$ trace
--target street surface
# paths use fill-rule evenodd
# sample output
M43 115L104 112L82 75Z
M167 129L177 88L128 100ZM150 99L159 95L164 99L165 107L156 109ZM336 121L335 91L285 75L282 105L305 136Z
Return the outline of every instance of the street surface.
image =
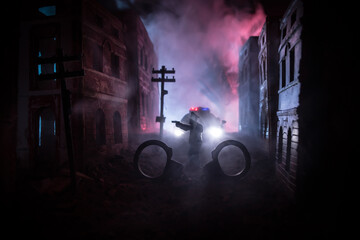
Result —
M77 172L77 190L74 195L68 190L69 182L68 172L64 171L63 176L30 182L21 186L21 190L7 209L9 216L5 226L18 226L14 232L10 227L4 228L15 238L24 235L41 239L200 239L212 237L223 239L303 239L310 233L314 236L323 234L323 229L317 230L322 227L304 223L297 210L294 201L275 176L274 164L267 158L265 142L251 138L240 138L233 135L228 137L242 141L250 152L252 164L247 176L239 181L217 179L213 181L205 181L201 176L201 170L195 174L185 171L179 178L166 181L156 181L138 176L132 165L132 159L137 146L133 146L119 156L109 159L101 159L86 173ZM171 138L164 138L167 143L174 151L173 160L186 164L186 145ZM238 172L242 163L231 163L231 154L225 154L224 166L231 173L232 164ZM202 160L204 164L212 159L208 151ZM236 152L236 148L228 150ZM205 152L209 150L205 147Z

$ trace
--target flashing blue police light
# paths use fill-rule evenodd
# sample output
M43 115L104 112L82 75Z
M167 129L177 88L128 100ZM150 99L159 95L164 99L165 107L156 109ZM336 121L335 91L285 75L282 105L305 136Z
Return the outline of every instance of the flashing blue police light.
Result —
M209 108L199 107L192 107L188 110L191 111L193 111L191 112L196 111L196 112L199 111L210 111L210 109Z

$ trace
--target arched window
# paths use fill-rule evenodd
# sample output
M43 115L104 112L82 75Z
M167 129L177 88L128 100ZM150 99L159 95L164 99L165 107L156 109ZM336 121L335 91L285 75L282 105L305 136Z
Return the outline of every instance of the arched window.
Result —
M282 162L283 146L283 131L282 127L280 127L278 139L278 147L277 145L278 151L278 159L277 159L279 164L283 163Z
M286 171L290 171L291 154L291 141L292 135L291 130L289 127L287 138L287 145L286 156L285 169Z
M100 109L99 108L96 112L96 142L98 145L102 145L106 144L106 140L105 125L105 116L104 112Z
M114 138L115 144L120 143L122 143L122 130L121 119L121 115L116 111L113 116L113 120L114 134Z

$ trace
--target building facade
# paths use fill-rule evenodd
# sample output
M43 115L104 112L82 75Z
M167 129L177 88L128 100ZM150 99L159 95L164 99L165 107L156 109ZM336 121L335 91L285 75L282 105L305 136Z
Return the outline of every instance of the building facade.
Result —
M259 112L260 132L260 136L267 141L268 145L269 153L271 159L275 159L277 128L277 118L276 114L278 105L279 75L278 65L279 59L278 51L280 38L280 32L279 28L280 18L276 17L270 17L268 16L264 24L258 39L259 49L259 53L258 57L259 63L259 77L260 81L259 83L260 87L259 94Z
M295 190L296 186L296 181L298 158L299 127L298 118L298 108L300 104L299 100L301 84L299 80L300 63L302 51L302 43L301 39L302 27L300 20L303 14L303 7L301 1L293 1L289 6L281 20L280 27L281 35L280 33L279 58L279 79L278 102L278 108L277 115L278 119L277 128L277 172L281 180L283 180L290 189Z
M159 127L155 120L159 113L159 90L158 83L151 83L152 69L158 69L158 60L152 43L141 19L131 10L121 11L120 17L127 26L127 33L125 39L129 58L128 65L129 72L128 75L128 86L129 90L127 95L128 103L128 126L131 133L130 140L137 139L137 136L143 134L156 132Z
M99 157L119 155L121 150L128 147L128 95L136 90L129 88L130 62L133 58L126 45L126 36L129 22L124 24L123 20L106 9L95 0L79 0L58 2L48 1L39 1L38 4L30 3L21 21L19 47L18 101L17 148L18 167L36 176L44 176L56 174L58 170L68 164L65 130L60 87L60 76L64 73L71 77L65 78L67 88L70 92L70 122L76 169L84 168ZM45 60L58 57L58 49L62 49L64 59L51 62ZM72 75L66 73L82 73ZM156 93L150 95L156 98Z
M259 69L258 58L259 52L258 41L258 37L250 37L248 40L240 50L239 69L239 84L238 88L239 100L239 132L242 134L257 136L259 135Z
M126 148L128 143L127 110L127 101L126 94L128 89L127 82L127 49L125 44L126 26L118 17L112 14L95 1L82 1L82 48L84 76L82 86L82 94L79 106L82 117L85 120L82 128L84 129L84 139L86 142L84 152L90 155L85 158L94 155L93 151L106 153L106 155L113 154L119 154L120 148Z

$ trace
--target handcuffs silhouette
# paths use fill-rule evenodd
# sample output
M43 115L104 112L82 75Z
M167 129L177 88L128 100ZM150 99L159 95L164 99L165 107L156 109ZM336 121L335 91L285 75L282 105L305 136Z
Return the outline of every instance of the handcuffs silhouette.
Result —
M183 168L183 164L176 161L172 159L173 152L171 147L168 146L163 142L159 140L148 140L139 145L135 153L133 160L134 167L137 172L139 176L144 177L155 180L164 180L173 179L179 177L182 173ZM203 168L204 177L207 179L221 178L222 179L241 179L249 172L251 165L251 158L249 153L245 145L238 141L234 140L226 140L217 145L217 146L211 153L212 161L208 162ZM142 151L150 146L157 146L161 148L165 151L166 155L166 164L164 170L162 174L158 176L151 176L144 172L139 163L139 159ZM237 173L231 175L225 174L221 167L219 163L219 155L223 148L228 146L235 146L239 148L242 152L244 156L245 161L245 165L243 169Z

